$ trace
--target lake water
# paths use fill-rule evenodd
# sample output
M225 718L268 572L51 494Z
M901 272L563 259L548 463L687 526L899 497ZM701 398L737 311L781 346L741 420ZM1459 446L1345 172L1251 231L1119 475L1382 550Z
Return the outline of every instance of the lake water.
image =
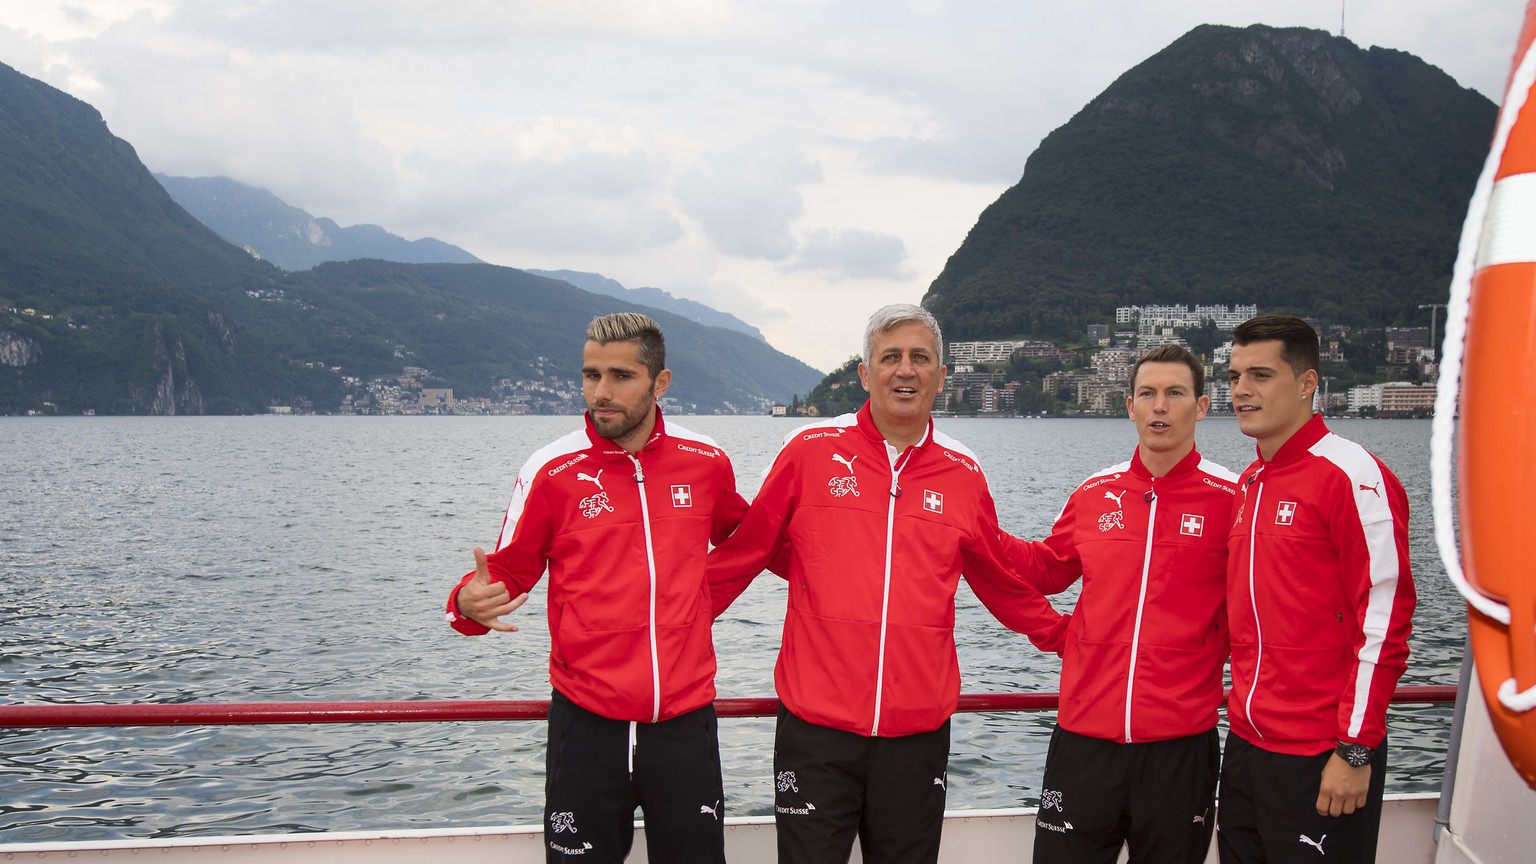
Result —
M580 422L575 417L435 418L0 418L0 698L9 703L89 703L548 698L547 639L542 590L518 614L522 632L470 639L455 634L441 620L446 591L472 565L471 546L493 545L514 474L532 451ZM538 823L541 814L544 723L526 722L0 731L0 842ZM1047 531L1069 490L1093 471L1128 458L1135 432L1128 420L947 419L940 426L976 451L989 475L1005 529L1034 538ZM1410 537L1420 599L1407 684L1456 684L1463 647L1462 601L1444 577L1431 539L1427 421L1332 421L1332 428L1377 452L1404 481L1413 510ZM957 715L948 798L951 808L1036 805L1051 713ZM999 626L962 587L956 628L966 693L1056 689L1057 660ZM721 696L768 696L785 600L779 579L760 578L716 625ZM772 719L726 719L720 723L728 809L733 816L771 812ZM1450 705L1393 709L1391 790L1437 791L1450 722ZM758 417L696 417L679 421L714 437L730 452L748 496L792 421ZM1229 417L1201 423L1201 450L1236 471L1252 460L1252 448Z

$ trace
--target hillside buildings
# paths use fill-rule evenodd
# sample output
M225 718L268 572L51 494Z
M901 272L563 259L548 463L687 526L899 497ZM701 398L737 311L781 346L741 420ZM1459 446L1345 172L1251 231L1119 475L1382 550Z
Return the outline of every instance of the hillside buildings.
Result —
M945 362L958 366L977 364L1006 364L1016 357L1056 359L1067 361L1077 361L1078 353L1060 348L1049 342L1018 341L985 341L951 342L945 354Z
M1182 304L1175 305L1123 306L1116 309L1116 325L1136 324L1138 335L1151 335L1170 328L1197 327L1208 321L1214 322L1217 328L1229 332L1238 324L1258 314L1258 307L1253 304L1240 304L1230 307L1224 304L1216 305L1197 305L1192 309Z
M1051 414L1123 416L1131 369L1137 358L1157 345L1199 337L1197 353L1205 363L1206 389L1213 415L1232 413L1231 390L1225 371L1232 347L1223 332L1259 312L1254 305L1174 306L1122 307L1115 325L1095 324L1069 346L1041 340L985 340L949 342L944 355L950 371L933 407L938 413L1005 416ZM1434 354L1427 328L1398 327L1351 333L1349 327L1319 326L1324 370L1314 408L1327 414L1391 418L1431 416L1436 392ZM460 398L426 367L405 367L399 375L368 379L344 378L347 389L337 410L342 414L401 415L475 414L479 415L580 414L584 407L580 379L546 358L537 358L535 374L525 379L494 381L490 397ZM799 402L789 405L742 406L743 412L814 416L828 406ZM842 411L864 396L856 381L835 410ZM673 414L689 414L695 406L664 398L663 409ZM272 406L273 413L313 413L316 405Z
M1376 416L1396 418L1401 417L1426 417L1432 415L1437 394L1437 386L1432 384L1426 385L1416 385L1404 382L1391 382L1381 385L1381 404Z
M1086 331L1083 352L1041 341L1009 340L950 342L945 349L952 371L934 407L939 412L991 414L1039 413L1041 401L1072 414L1122 415L1131 366L1145 351L1170 342L1190 347L1184 336L1195 327L1227 332L1260 311L1255 304L1211 305L1125 306L1117 310L1113 334L1107 324L1094 324ZM1432 414L1436 391L1435 379L1434 350L1427 327L1396 327L1352 335L1349 326L1313 324L1318 328L1324 371L1314 407L1325 414L1388 417L1423 417ZM1206 343L1197 353L1206 363L1206 390L1214 414L1232 413L1231 388L1224 373L1232 352L1229 339L1219 344ZM1347 364L1368 377L1398 379L1349 387L1362 374L1336 368ZM1050 399L1023 398L1024 381L1038 381L1038 390ZM1349 356L1366 350L1364 359Z

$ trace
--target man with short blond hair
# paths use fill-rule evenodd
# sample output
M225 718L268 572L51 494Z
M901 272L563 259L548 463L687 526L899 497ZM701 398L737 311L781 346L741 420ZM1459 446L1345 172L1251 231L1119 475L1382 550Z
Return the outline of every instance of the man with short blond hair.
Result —
M547 569L552 693L547 754L544 835L547 862L621 863L631 850L635 807L643 811L650 862L724 862L723 797L716 720L711 605L705 574L705 552L733 530L747 507L736 491L731 462L711 439L665 421L656 403L671 384L661 329L650 317L630 312L597 317L590 323L582 356L586 425L535 452L518 474L496 549L490 556L475 548L476 568L448 595L447 618L453 629L470 636L519 629L501 618L517 609Z

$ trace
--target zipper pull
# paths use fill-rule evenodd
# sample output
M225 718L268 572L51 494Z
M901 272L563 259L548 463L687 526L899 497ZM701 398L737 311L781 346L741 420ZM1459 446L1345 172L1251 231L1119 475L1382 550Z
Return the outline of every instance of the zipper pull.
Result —
M633 781L634 767L634 758L637 745L637 721L630 721L629 726L628 757L628 762L627 766L629 779Z

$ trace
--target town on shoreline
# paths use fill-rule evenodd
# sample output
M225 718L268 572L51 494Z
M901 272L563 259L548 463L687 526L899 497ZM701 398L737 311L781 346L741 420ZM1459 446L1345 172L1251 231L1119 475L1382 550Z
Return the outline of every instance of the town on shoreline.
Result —
M1232 414L1231 395L1224 369L1230 358L1232 327L1259 313L1256 305L1181 305L1119 306L1113 324L1090 324L1078 341L1014 340L951 341L946 344L947 381L935 400L934 413L947 416L1027 417L1121 416L1130 368L1140 354L1166 343L1185 345L1206 363L1206 390L1213 415ZM1435 318L1429 327L1355 327L1309 320L1319 333L1323 365L1315 408L1326 415L1399 419L1432 417L1438 372ZM578 415L585 409L580 376L560 362L540 356L530 378L491 381L490 395L458 395L427 368L407 365L399 374L364 378L341 374L344 392L337 405L273 404L264 413L280 415ZM804 417L828 416L855 409L864 401L853 358L804 397L797 395L787 404L762 401L718 413ZM660 400L663 410L673 414L698 414L698 406L669 396ZM1443 304L1430 304L1432 317Z
M933 406L936 414L955 416L1118 416L1123 413L1129 370L1139 355L1160 345L1175 342L1191 349L1206 362L1207 390L1213 415L1231 414L1231 395L1224 371L1230 356L1232 327L1259 313L1256 305L1187 305L1120 306L1113 324L1090 324L1081 342L1070 344L1038 340L952 341L945 345L949 375ZM1437 361L1433 327L1361 328L1309 320L1319 332L1324 368L1315 408L1326 415L1389 418L1431 417L1436 395ZM580 376L541 356L533 378L493 381L490 396L456 396L451 387L434 386L431 370L406 366L398 376L344 379L350 390L333 411L315 405L271 406L269 414L409 415L575 415L584 410ZM746 406L734 413L813 417L849 411L863 401L853 360L823 383L826 393L794 398L790 403ZM663 410L676 414L694 413L694 406L670 397L662 400Z
M1124 306L1116 310L1115 324L1089 324L1081 341L1073 343L1033 340L952 341L946 344L945 360L950 371L933 407L936 414L951 416L1123 416L1130 368L1139 356L1163 344L1175 343L1191 349L1204 362L1212 415L1232 414L1231 391L1224 370L1230 359L1232 328L1259 313L1256 305ZM1330 416L1417 418L1432 416L1437 389L1435 326L1363 328L1308 319L1320 335L1322 371L1315 409ZM854 409L864 398L851 361L808 397L773 407L773 414L785 416L822 416Z

